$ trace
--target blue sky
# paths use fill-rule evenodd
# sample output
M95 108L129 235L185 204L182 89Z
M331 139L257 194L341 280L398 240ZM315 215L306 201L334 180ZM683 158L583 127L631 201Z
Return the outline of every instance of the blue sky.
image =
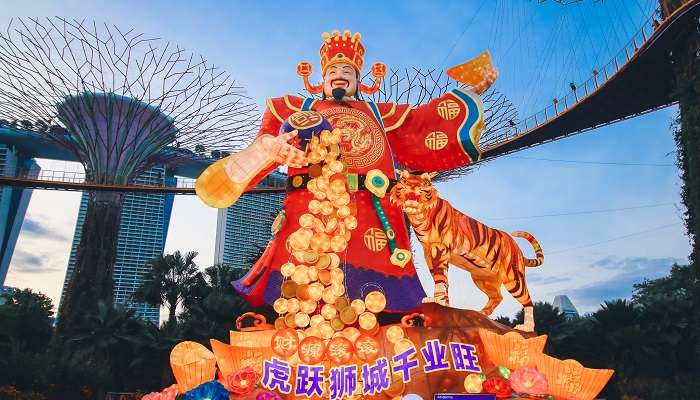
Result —
M10 1L3 2L2 26L6 26L11 16L59 16L93 19L165 39L203 55L232 74L262 108L264 98L299 92L302 84L294 72L297 61L308 60L316 66L321 32L336 28L360 31L367 50L366 65L380 60L392 67L446 67L463 62L488 47L501 74L496 87L513 101L524 117L544 107L551 99L566 92L569 82L580 82L613 56L652 10L653 0L609 0L565 7L522 0L410 1L332 3L316 1L286 3L266 1L233 2L97 1ZM605 299L630 296L633 283L666 274L673 262L685 262L689 249L681 219L678 171L672 166L622 166L543 161L547 159L586 161L673 164L675 157L670 125L677 109L670 108L495 160L466 177L440 185L441 194L457 208L494 227L508 231L519 229L530 231L541 242L546 258L544 266L526 271L533 299L551 301L556 294L568 293L579 310L592 311ZM6 284L34 288L58 299L70 248L79 200L77 194L35 190ZM207 267L213 259L216 212L203 206L195 197L177 197L166 249L199 250L199 264ZM480 308L486 300L463 271L453 269L449 276L453 287L468 287L452 294L452 303L458 307ZM512 315L520 307L507 295L494 315ZM42 162L46 169L77 169L73 164ZM425 286L431 291L425 264L421 262L418 269ZM580 213L546 218L541 215ZM532 254L526 243L522 244L527 254ZM587 212L614 209L619 211Z

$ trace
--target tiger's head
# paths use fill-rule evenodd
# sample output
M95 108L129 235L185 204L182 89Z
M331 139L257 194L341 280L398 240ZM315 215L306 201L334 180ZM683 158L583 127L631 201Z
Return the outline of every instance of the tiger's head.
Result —
M408 216L422 214L431 210L437 203L439 196L438 190L433 185L431 180L438 173L423 173L419 175L412 174L407 171L403 170L400 173L400 179L390 192L390 202L401 208Z

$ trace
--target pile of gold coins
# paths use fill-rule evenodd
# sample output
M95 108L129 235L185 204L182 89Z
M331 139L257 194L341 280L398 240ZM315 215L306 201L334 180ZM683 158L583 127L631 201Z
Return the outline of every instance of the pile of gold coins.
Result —
M357 226L356 210L347 187L346 166L340 159L341 132L337 128L332 131L324 130L319 135L312 137L307 148L306 161L309 166L307 188L315 197L308 203L308 212L298 217L299 228L288 237L285 245L291 256L289 261L279 268L284 278L281 288L281 297L273 303L273 308L280 316L275 322L276 329L280 330L292 328L298 331L300 338L313 336L328 342L332 337L343 336L353 343L362 334L375 335L379 329L376 315L386 307L386 299L382 292L376 291L368 293L364 299L348 299L346 292L345 275L341 267L341 257L346 251L352 232Z

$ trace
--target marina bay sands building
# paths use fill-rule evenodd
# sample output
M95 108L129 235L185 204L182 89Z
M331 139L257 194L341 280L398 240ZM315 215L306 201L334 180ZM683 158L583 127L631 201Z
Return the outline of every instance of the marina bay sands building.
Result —
M262 192L256 193L244 194L231 208L219 209L217 217L217 227L215 249L215 263L224 264L246 268L250 266L249 259L267 245L272 237L271 230L271 225L276 215L282 208L282 202L285 196L285 192ZM274 171L262 180L258 187L267 188L285 188L287 180L287 175L278 171Z
M0 288L5 280L13 253L32 193L32 189L8 186L0 186ZM8 176L13 177L19 175L34 177L38 175L40 168L33 159L24 157L14 146L0 143L0 176Z
M146 304L133 302L130 296L141 283L144 275L149 269L148 262L155 257L163 254L173 205L174 194L133 193L124 195L118 238L116 259L113 276L114 282L114 303L125 304L130 308L135 310L137 317L157 323L159 319L159 307ZM77 247L80 242L82 229L87 208L88 194L83 192L74 235L61 300L64 298L70 277L75 267ZM154 167L136 179L137 183L149 185L163 185L174 188L176 182L174 177L166 175L164 167Z

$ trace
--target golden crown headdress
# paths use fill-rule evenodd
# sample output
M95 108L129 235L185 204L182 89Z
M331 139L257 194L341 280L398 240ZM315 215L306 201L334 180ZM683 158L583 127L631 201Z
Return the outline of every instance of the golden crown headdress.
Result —
M362 35L358 32L352 34L349 30L345 30L342 35L337 29L330 34L325 31L322 36L324 42L320 49L320 57L321 71L324 76L328 67L337 63L348 63L354 66L359 73L364 63L364 58L365 50L360 41ZM323 89L322 85L312 85L309 81L309 77L312 72L312 65L308 62L301 62L297 64L297 74L303 78L304 83L306 90L313 94L321 93ZM370 94L377 92L380 86L381 80L386 74L386 65L382 63L374 63L371 68L371 72L375 79L373 86L360 85L360 90L365 93Z

